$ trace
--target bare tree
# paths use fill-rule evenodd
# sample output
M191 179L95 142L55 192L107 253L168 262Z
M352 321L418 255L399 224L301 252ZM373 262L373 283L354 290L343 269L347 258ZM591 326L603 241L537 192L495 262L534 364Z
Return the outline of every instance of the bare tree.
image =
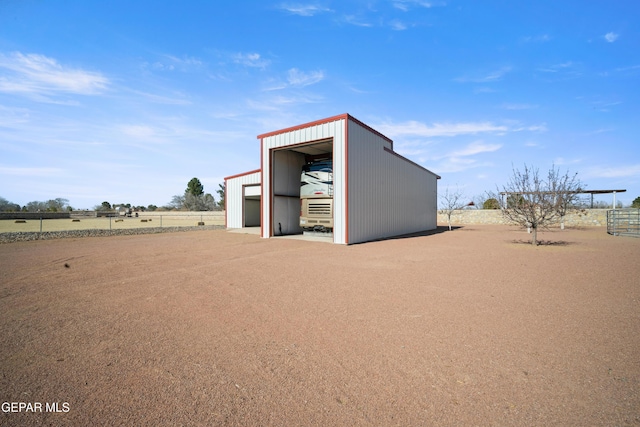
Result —
M548 173L546 179L541 178L537 169L525 165L522 172L514 168L509 181L503 188L502 194L507 195L506 200L500 199L503 214L508 221L530 228L532 232L531 245L537 245L537 231L541 228L545 228L562 220L568 208L575 200L577 195L581 190L577 174L570 176L567 171L563 176L553 165Z
M448 185L445 189L444 193L440 195L440 207L441 205L440 213L446 215L448 223L449 230L452 230L451 223L451 217L455 212L457 210L461 210L467 204L463 202L464 195L457 185L455 191L450 191Z
M577 177L577 173L570 176L568 172L561 176L558 168L557 170L554 165L548 174L548 184L550 188L549 190L553 196L560 219L561 229L564 230L564 218L569 210L575 208L579 201L579 194L583 189L581 184Z

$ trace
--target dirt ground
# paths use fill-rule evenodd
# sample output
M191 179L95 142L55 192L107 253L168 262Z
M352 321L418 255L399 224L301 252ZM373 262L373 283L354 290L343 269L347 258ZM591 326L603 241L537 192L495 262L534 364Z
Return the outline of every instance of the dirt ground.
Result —
M640 238L610 236L601 228L545 232L538 236L548 244L536 247L521 243L529 237L520 229L501 226L465 226L448 232L443 228L429 235L348 246L230 233L223 230L25 242L0 245L0 425L119 425L350 426L354 425L603 426L640 426Z

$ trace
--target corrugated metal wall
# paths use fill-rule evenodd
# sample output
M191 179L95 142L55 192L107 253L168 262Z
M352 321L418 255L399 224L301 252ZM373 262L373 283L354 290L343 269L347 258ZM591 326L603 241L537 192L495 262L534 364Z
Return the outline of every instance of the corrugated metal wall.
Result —
M226 194L225 198L226 204L226 224L227 228L243 228L243 204L244 202L243 185L260 184L261 175L260 170L225 178L226 188Z
M334 218L334 243L346 243L345 188L345 154L344 141L346 116L338 116L333 120L308 126L302 126L289 131L268 135L261 138L262 180L263 185L262 202L262 237L267 238L274 234L271 215L273 209L271 197L274 193L272 180L279 180L278 171L272 171L272 157L270 153L273 149L282 148L293 145L333 138L334 144L334 207L336 214ZM298 172L297 185L299 185L299 178L300 172ZM299 200L298 202L298 218L299 216Z
M437 176L391 151L391 143L352 120L348 128L348 174L348 201L349 243L354 243L426 230L435 229L437 217Z

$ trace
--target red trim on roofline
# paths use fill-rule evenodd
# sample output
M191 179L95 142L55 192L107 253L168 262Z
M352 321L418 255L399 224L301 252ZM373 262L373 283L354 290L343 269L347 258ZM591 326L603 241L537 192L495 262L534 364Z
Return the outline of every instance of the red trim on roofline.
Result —
M393 140L366 124L352 116L348 114L346 114L347 117L352 120L356 123L373 133L379 136L389 142L393 148Z
M393 145L393 141L391 139L379 132L347 113L327 118L291 127L262 134L256 137L261 140L264 138L298 130L319 125L336 121L341 120L351 120L375 134L381 137L389 142Z
M225 181L229 179L232 179L251 174L262 171L260 170L262 169L257 169L251 171L237 174L230 176L224 178Z

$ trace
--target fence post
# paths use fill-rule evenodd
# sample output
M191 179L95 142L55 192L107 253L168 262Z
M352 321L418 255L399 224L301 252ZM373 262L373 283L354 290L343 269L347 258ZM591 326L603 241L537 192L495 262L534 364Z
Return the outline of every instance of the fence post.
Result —
M42 225L43 219L44 218L40 217L40 233L42 233L42 229L43 227Z
M160 226L162 229L162 215L160 215Z
M112 218L109 214L109 223L110 227L109 230L112 231Z

